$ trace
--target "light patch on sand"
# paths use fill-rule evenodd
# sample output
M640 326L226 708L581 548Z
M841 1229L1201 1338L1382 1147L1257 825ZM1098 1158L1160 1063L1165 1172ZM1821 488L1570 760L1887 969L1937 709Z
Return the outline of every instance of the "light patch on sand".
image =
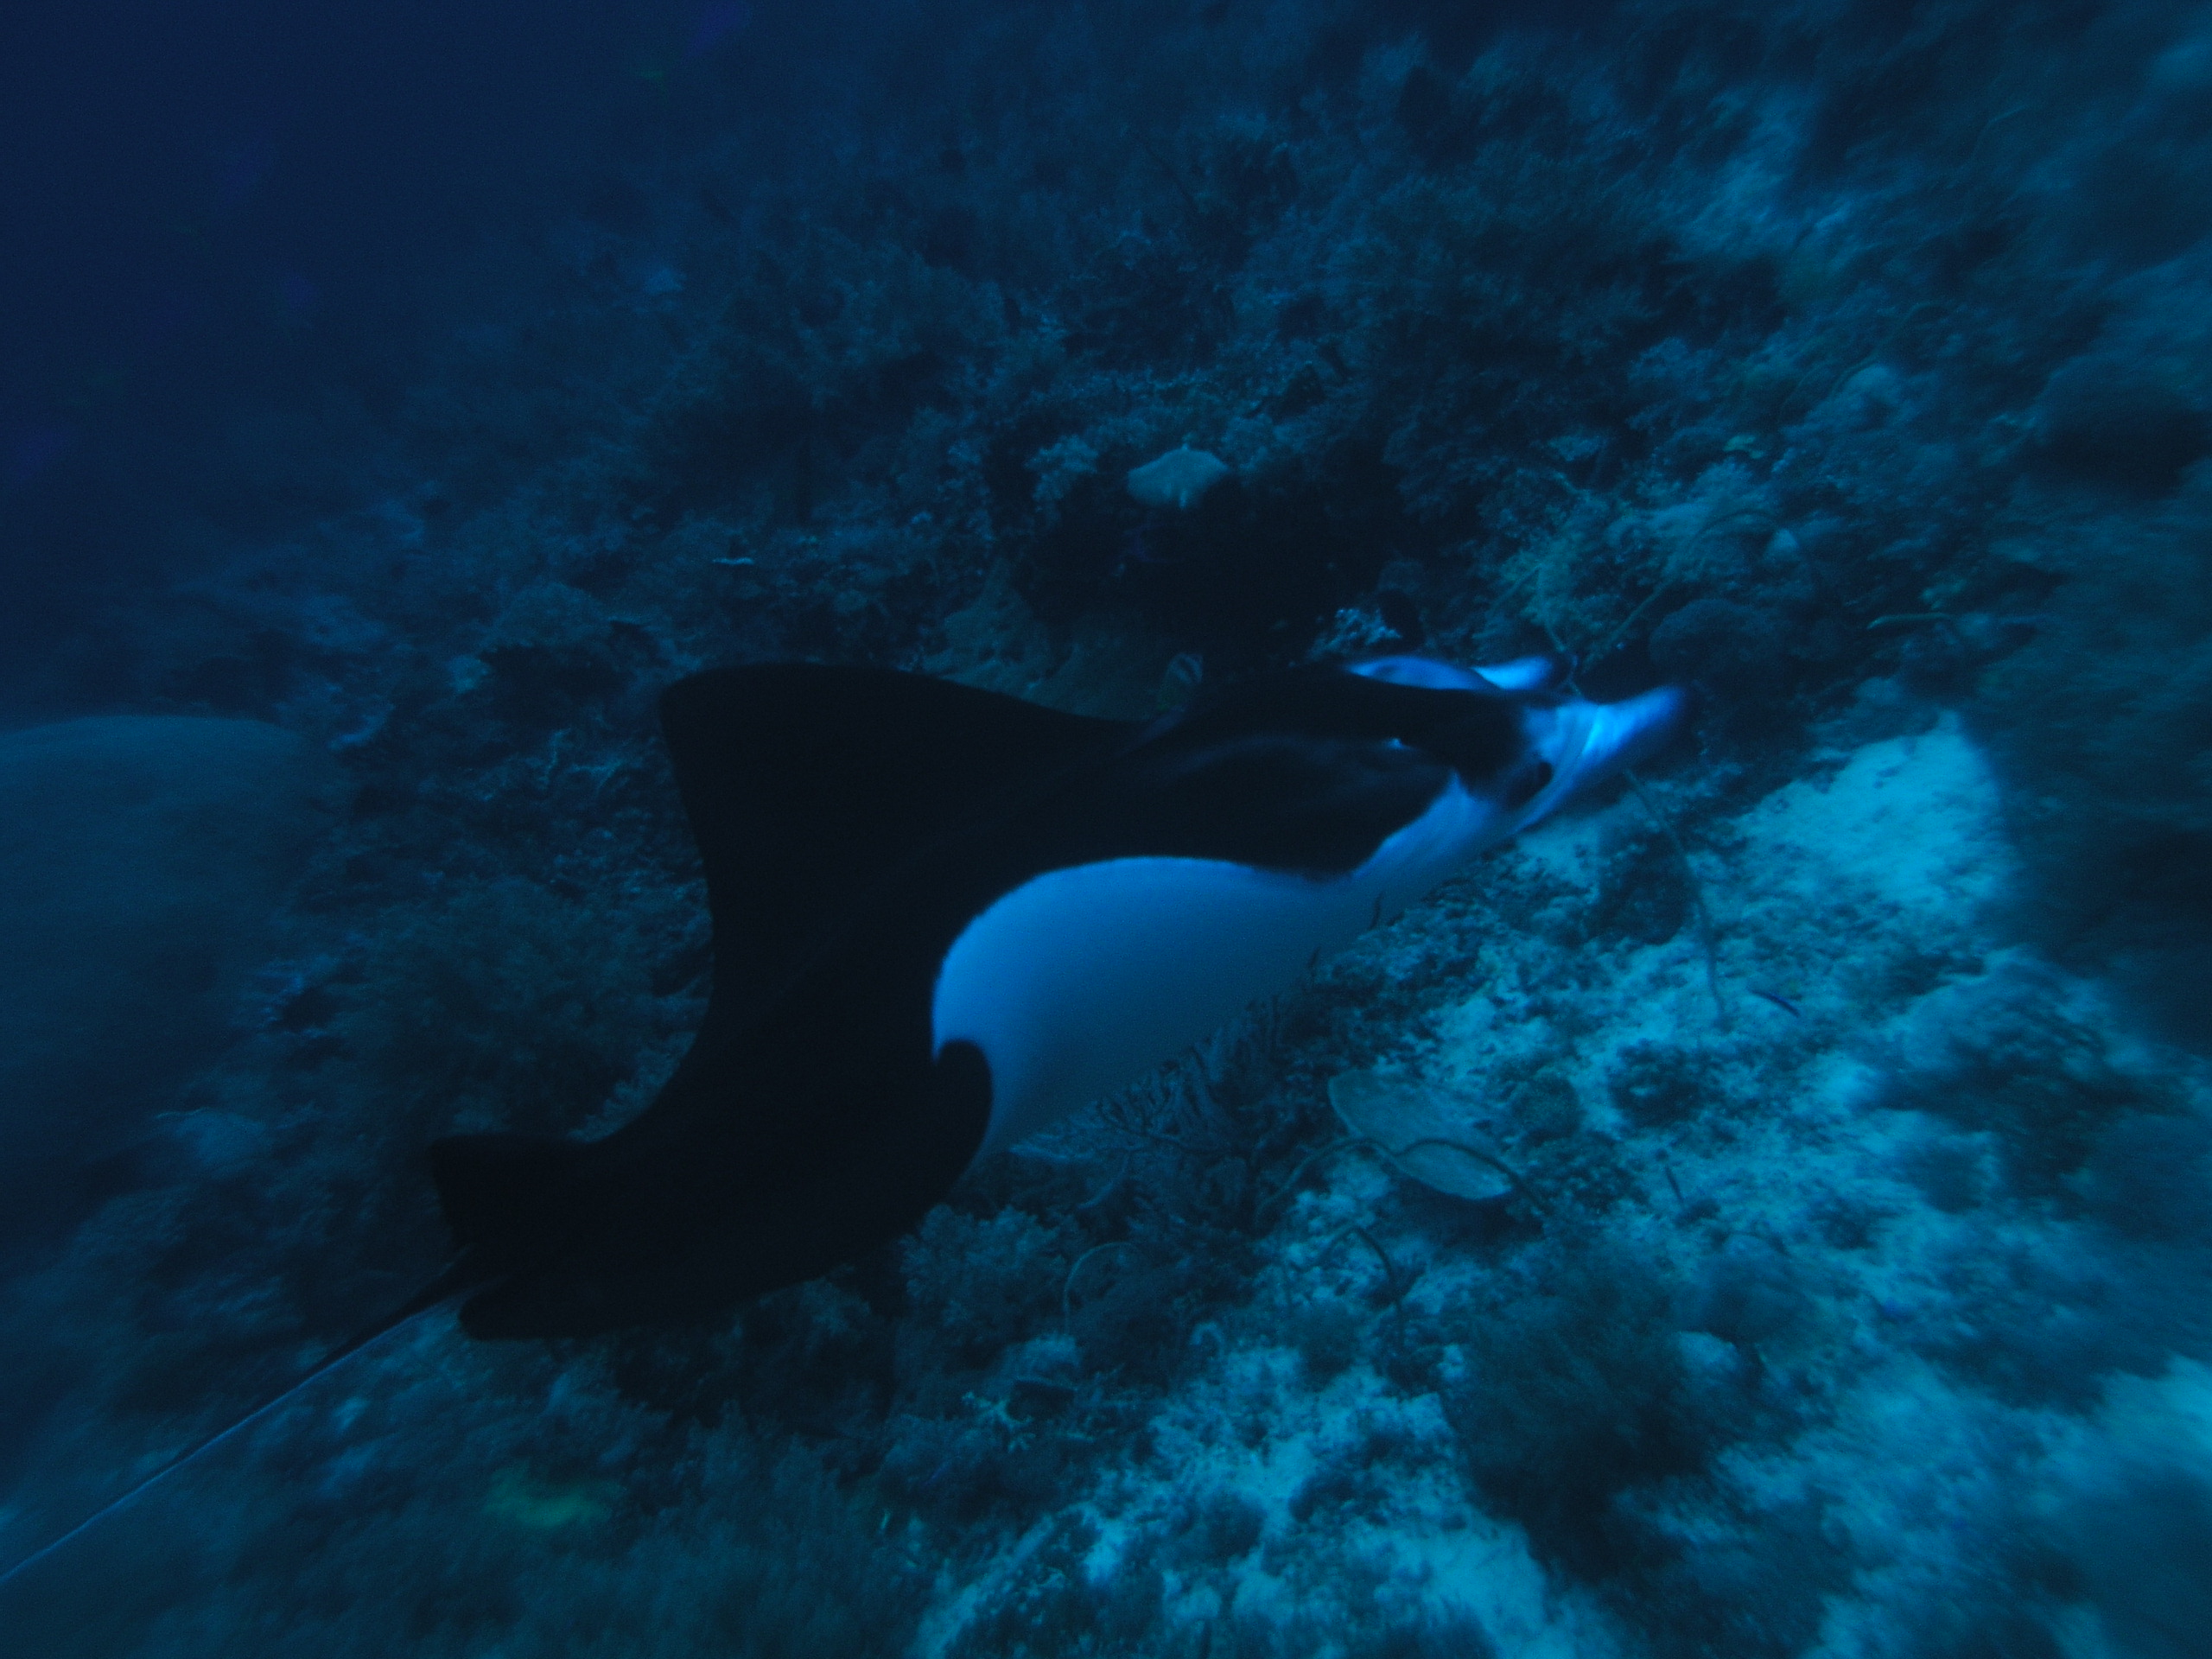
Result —
M1738 821L1744 842L1739 875L1745 901L1837 913L1862 929L1909 927L1940 933L1967 926L2006 889L2017 864L2003 834L1999 790L1986 759L1948 714L1932 732L1872 744L1854 753L1833 775L1796 780L1770 796Z
M1431 1077L1479 1095L1497 1074L1549 1064L1591 1085L1624 1046L1643 1041L1678 1044L1763 1030L1791 1039L1887 1014L1917 963L1976 957L1993 948L1983 923L2015 875L2018 861L2004 835L1999 787L1981 752L1948 715L1929 733L1867 745L1825 773L1785 785L1734 819L1692 834L1690 857L1712 918L1715 975L1708 975L1705 941L1690 924L1662 944L1615 947L1593 975L1581 960L1587 988L1572 1000L1570 1029L1561 1028L1555 948L1536 945L1441 1019ZM1523 839L1521 854L1539 874L1565 884L1562 912L1586 906L1598 888L1606 845L1649 822L1632 797L1606 809L1541 830Z

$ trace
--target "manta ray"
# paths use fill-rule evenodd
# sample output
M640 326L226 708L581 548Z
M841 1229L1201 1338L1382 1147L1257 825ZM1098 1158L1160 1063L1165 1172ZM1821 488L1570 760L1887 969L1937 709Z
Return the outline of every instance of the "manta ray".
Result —
M711 995L692 1048L653 1103L633 1121L597 1141L500 1134L452 1136L429 1147L433 1176L460 1255L426 1299L469 1293L460 1320L477 1338L570 1337L712 1317L753 1296L820 1275L910 1230L979 1160L1133 1082L1427 893L1471 860L1667 743L1686 721L1686 695L1672 688L1604 705L1567 693L1566 661L1539 657L1474 672L1415 657L1286 671L1201 694L1183 709L1145 724L1080 716L942 680L879 669L782 664L722 668L678 681L661 699L662 728L703 866L714 931Z
M946 681L880 669L779 663L720 669L679 680L661 698L661 724L705 873L715 956L707 1009L688 1055L642 1114L599 1141L492 1133L434 1141L428 1160L457 1253L425 1291L241 1420L175 1457L99 1511L0 1574L3 1586L200 1454L240 1432L360 1349L457 1296L462 1328L482 1338L569 1337L713 1319L749 1298L825 1274L911 1230L976 1162L1141 1077L1419 899L1474 858L1669 743L1688 722L1688 697L1672 687L1600 705L1571 692L1567 661L1543 656L1474 671L1413 656L1292 670L1213 690L1149 723L1083 717Z

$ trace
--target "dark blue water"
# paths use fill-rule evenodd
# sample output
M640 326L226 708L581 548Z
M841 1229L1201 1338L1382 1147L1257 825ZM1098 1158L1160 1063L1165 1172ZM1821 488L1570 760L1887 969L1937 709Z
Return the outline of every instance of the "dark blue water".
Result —
M454 266L473 251L542 232L549 215L585 200L602 170L650 147L716 98L773 105L789 77L760 74L763 54L791 55L817 28L766 6L660 4L300 9L123 4L11 9L1 43L6 315L0 405L11 658L33 645L51 618L82 626L102 579L151 579L193 555L179 516L200 516L200 537L278 533L285 521L352 504L427 346L455 326ZM256 422L315 429L301 447L331 446L283 477L257 477L224 427Z
M2182 4L1459 5L1419 0L233 7L15 7L0 26L0 1649L46 1655L382 1654L1890 1656L2182 1659L2212 1652L2212 24ZM1556 696L1694 692L1695 727L1154 1075L960 1176L886 1147L913 1087L831 1121L782 1041L807 1009L821 1076L920 1034L874 970L987 847L1024 847L1103 750L1043 776L914 703L746 703L693 772L771 825L729 855L788 953L721 942L780 996L728 1122L789 1164L728 1162L665 1213L755 1254L800 1171L901 1169L931 1199L871 1230L862 1176L806 1189L857 1228L828 1273L595 1334L478 1340L442 1304L284 1394L454 1259L425 1148L456 1134L604 1137L647 1109L683 1061L716 982L706 883L656 704L686 674L737 663L900 670L1160 734L1286 671L1404 654L1471 668L1541 655L1565 690L1498 693L1541 728ZM1175 810L1179 854L1237 833L1282 882L1334 879L1300 837L1346 810L1344 755L1296 726L1295 766ZM1136 1024L1122 906L1045 931L1100 967L1053 1007L1084 1033ZM1517 747L1459 736L1448 764L1485 801L1541 787ZM1084 825L1093 849L1154 810L1133 785ZM1186 903L1176 968L1237 955ZM1410 727L1367 760L1395 778L1444 741ZM281 1402L111 1510L139 1482L281 1395ZM652 1272L713 1278L671 1230ZM557 1232L580 1186L519 1216Z

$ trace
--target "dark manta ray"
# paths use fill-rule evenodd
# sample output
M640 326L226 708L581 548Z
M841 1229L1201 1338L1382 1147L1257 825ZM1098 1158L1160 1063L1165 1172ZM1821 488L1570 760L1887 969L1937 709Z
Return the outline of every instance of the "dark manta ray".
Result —
M371 1342L458 1294L464 1328L483 1338L572 1336L702 1318L846 1263L914 1226L973 1163L1144 1074L1425 893L1473 857L1668 742L1686 721L1687 697L1671 689L1603 706L1561 692L1564 664L1536 658L1477 673L1406 656L1350 666L1300 669L1202 695L1183 711L1143 725L1074 716L958 684L889 671L789 664L732 668L685 678L664 695L663 727L707 874L715 959L709 1010L687 1058L645 1113L597 1142L495 1134L435 1141L429 1161L460 1253L436 1282L245 1420L173 1459L111 1505L0 1575L1 1586Z
M572 1336L710 1316L746 1298L818 1275L912 1229L974 1162L1137 1078L1429 891L1471 858L1663 744L1682 722L1685 697L1671 689L1602 706L1553 690L1563 668L1541 658L1478 674L1398 657L1355 666L1302 669L1206 693L1181 712L1143 726L1071 715L955 683L890 671L792 664L728 668L682 680L663 697L663 727L707 873L716 964L707 1015L688 1057L647 1111L597 1142L500 1135L451 1137L429 1148L438 1192L461 1254L436 1294L473 1288L461 1321L479 1338Z

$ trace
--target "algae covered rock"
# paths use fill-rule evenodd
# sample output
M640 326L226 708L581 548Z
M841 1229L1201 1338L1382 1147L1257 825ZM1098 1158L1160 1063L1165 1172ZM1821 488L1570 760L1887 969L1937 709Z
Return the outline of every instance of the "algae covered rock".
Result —
M260 721L175 717L86 718L0 735L0 1247L22 1243L67 1224L100 1196L96 1161L115 1152L169 1099L177 1083L220 1042L241 972L251 964L270 915L334 807L330 763L296 734Z

